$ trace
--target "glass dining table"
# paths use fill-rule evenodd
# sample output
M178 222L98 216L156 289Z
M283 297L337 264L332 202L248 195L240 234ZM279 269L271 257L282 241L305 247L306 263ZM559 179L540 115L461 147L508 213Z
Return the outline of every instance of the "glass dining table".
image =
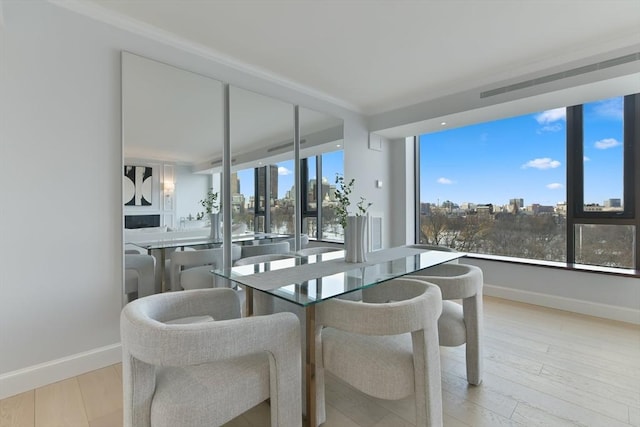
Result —
M367 261L362 263L348 263L344 261L344 250L338 250L315 255L299 256L292 254L291 258L281 259L269 262L212 270L213 274L243 286L246 290L246 300L245 315L254 315L254 292L258 291L300 307L304 310L303 355L306 413L304 420L304 426L317 426L315 370L315 305L332 298L340 297L347 298L351 296L357 298L357 292L380 283L400 277L463 257L466 253L458 252L447 252L408 246L402 246L373 252L367 254Z

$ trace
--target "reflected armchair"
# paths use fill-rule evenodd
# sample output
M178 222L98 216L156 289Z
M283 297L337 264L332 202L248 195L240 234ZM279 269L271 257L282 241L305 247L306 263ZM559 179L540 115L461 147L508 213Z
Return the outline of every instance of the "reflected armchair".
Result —
M150 255L125 253L125 277L124 292L130 302L133 298L134 292L140 298L154 294L155 290L155 258Z

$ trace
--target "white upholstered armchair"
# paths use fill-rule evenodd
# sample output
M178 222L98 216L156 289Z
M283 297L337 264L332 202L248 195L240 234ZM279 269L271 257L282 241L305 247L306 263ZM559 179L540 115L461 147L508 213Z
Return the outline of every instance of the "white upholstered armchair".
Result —
M268 398L271 403L271 425L285 427L301 425L301 385L300 325L295 315L288 313L240 318L240 305L237 294L232 289L218 288L159 294L137 300L125 306L121 315L121 332L123 355L124 427L188 427L221 425Z
M437 285L441 289L443 302L442 314L438 323L440 342L442 346L454 347L465 344L467 379L471 385L481 385L483 374L483 272L478 266L450 262L426 269L407 277L421 279ZM437 246L419 245L413 247L456 252L452 249ZM449 300L461 300L461 304Z
M337 299L326 301L316 306L317 381L318 421L324 421L324 371L328 370L341 379L362 392L381 399L397 400L412 395L416 398L416 426L443 426L441 381L437 321L441 313L441 293L437 286L418 280L401 278L389 281L363 290L363 302Z

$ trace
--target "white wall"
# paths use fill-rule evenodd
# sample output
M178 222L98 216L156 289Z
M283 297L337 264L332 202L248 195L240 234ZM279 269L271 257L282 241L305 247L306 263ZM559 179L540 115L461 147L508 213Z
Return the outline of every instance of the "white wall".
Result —
M0 398L118 361L120 356L119 341L119 315L121 307L122 268L122 160L120 104L120 51L124 49L270 95L345 119L346 158L353 169L358 148L366 146L367 133L361 116L305 94L230 68L208 59L112 27L43 1L3 2L4 27L0 27L0 181L4 185L0 212ZM354 174L360 183L369 187L375 174L368 172ZM370 188L365 193L381 208L386 201ZM371 153L371 162L381 161L379 153Z
M372 203L369 212L374 216L382 216L382 241L383 247L389 247L392 236L390 225L392 220L391 197L391 180L389 160L390 156L390 146L388 141L382 138L379 150L369 148L368 140L363 141L355 135L350 135L345 132L345 171L344 176L348 179L355 178L354 192L351 199L353 204L358 201L361 196L365 197L366 201ZM376 188L376 180L382 180L383 188ZM353 143L353 141L362 141L359 143Z
M199 212L204 212L204 208L200 203L206 196L208 189L212 187L212 178L210 174L195 174L191 172L191 168L187 166L176 166L175 196L177 213L176 224L179 225L182 218L187 218L190 214L195 218Z
M414 160L413 137L403 139L395 140L389 142L390 151L389 168L391 172L391 182L389 182L388 190L391 194L391 203L393 207L406 207L406 209L395 209L390 213L391 222L389 225L391 232L391 239L390 246L398 246L413 242L415 238L415 215L414 210L415 202L414 180L415 182Z
M640 324L640 279L600 273L574 271L477 259L465 258L464 262L479 266L484 272L485 294L518 301L571 311L579 313L632 323Z

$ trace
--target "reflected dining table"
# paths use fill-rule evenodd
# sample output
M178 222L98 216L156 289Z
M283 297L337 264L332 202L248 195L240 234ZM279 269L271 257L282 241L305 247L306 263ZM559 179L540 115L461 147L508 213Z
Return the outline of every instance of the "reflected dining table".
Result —
M262 263L212 270L213 274L231 281L244 287L246 291L246 301L245 316L253 315L254 292L258 291L300 307L304 310L303 354L304 379L305 389L303 398L306 405L306 414L303 425L313 427L317 425L316 391L315 374L316 369L315 322L315 305L332 298L349 296L368 287L463 257L466 253L458 252L447 252L407 246L401 246L368 253L366 262L358 263L347 263L344 259L345 252L341 250L306 256L299 256Z
M183 249L187 247L215 248L221 247L223 243L221 239L215 240L208 236L201 236L199 237L171 237L146 241L129 242L125 241L125 245L130 244L145 249L149 255L153 255L159 262L156 266L156 276L158 279L158 293L168 291L166 285L165 270L167 250ZM262 243L269 243L293 237L294 236L288 234L268 233L246 233L232 236L232 244L247 245L252 245Z

